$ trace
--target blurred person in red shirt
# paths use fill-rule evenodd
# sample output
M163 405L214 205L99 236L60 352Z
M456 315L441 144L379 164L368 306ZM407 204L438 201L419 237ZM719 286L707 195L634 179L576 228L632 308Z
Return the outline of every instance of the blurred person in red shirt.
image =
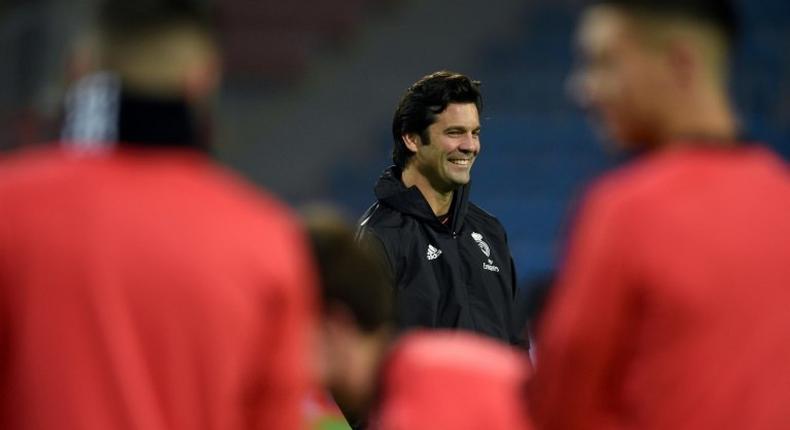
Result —
M739 125L727 92L727 64L736 33L735 13L729 2L693 0L611 0L595 2L584 9L579 28L581 67L575 83L582 101L598 115L607 133L619 146L642 153L635 162L599 180L590 190L575 225L561 275L539 329L535 377L529 386L529 403L536 426L547 429L703 429L726 428L775 429L790 425L790 228L790 176L786 163L764 146L739 140Z
M439 430L489 429L516 430L530 428L523 405L523 386L529 373L529 361L525 352L476 334L446 330L433 331L415 330L394 340L395 323L391 281L388 272L381 270L380 262L356 241L350 226L331 218L313 218L310 223L322 286L321 341L324 380L354 429L406 430L424 428Z
M306 371L314 276L305 235L287 208L214 163L200 137L199 111L205 107L218 82L218 54L206 15L187 1L105 1L100 12L100 71L79 81L69 95L63 141L52 147L26 151L0 160L0 333L3 347L0 357L0 429L296 429L302 427L302 404L310 373Z

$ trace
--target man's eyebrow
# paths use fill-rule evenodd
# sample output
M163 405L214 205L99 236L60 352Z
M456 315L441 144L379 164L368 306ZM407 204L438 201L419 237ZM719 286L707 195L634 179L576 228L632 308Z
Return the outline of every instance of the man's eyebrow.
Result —
M477 131L481 129L481 126L476 126L471 128L463 125L450 125L446 127L445 126L444 131L464 131L468 130Z

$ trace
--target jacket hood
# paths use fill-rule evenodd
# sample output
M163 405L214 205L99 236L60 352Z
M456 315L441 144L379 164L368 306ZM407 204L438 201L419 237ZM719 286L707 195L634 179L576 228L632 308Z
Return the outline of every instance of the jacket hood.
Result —
M401 180L402 170L395 166L391 166L384 171L374 187L374 193L379 202L400 212L440 226L445 227L436 216L425 198L416 186L406 187ZM447 226L453 233L457 233L461 228L468 208L468 196L471 184L466 184L455 190L450 210L450 221Z

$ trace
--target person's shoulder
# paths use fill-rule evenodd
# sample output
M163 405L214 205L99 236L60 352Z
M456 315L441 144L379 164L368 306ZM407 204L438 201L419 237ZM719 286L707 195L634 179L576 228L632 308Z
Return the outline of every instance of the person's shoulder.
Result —
M195 161L194 171L190 168L183 174L196 181L195 196L191 197L194 207L210 210L211 218L202 224L211 229L221 226L223 239L215 239L224 246L230 246L228 252L233 253L241 260L251 261L250 270L265 278L274 276L281 278L281 282L267 282L265 288L271 291L292 289L302 291L304 287L293 280L307 282L313 272L307 235L299 216L292 208L269 191L247 180L237 173L218 164L209 159Z
M398 254L402 246L403 238L409 236L404 236L404 218L401 213L385 205L380 202L376 202L368 208L358 222L356 237L357 241L365 246L370 246L376 249L383 249L385 254L387 254L390 265L394 264L394 254Z
M220 197L227 200L227 210L247 215L246 219L252 224L269 226L269 231L274 232L280 229L290 231L296 229L298 217L292 209L268 190L251 182L232 171L213 162L206 162L203 168L203 174L207 183L206 187L213 187Z
M249 236L265 234L271 240L282 235L291 236L294 230L299 230L297 216L288 206L266 189L251 182L239 174L215 161L204 152L181 150L121 150L112 157L112 169L127 171L132 178L145 176L147 181L160 184L157 189L146 191L141 199L172 199L183 203L181 207L204 211L210 211L216 223L227 223L228 230L241 231L249 230ZM127 188L127 180L119 188Z
M85 191L86 187L105 187L108 181L106 175L102 176L106 159L97 157L84 157L76 155L54 144L43 145L20 149L0 157L0 196L4 201L5 210L11 207L20 210L30 207L22 202L39 202L46 201L52 205L65 204L70 201L71 196L78 196L83 200L87 198Z
M601 194L601 193L617 195L618 194L626 194L649 188L651 184L655 184L663 179L669 171L669 166L664 157L656 156L645 156L641 158L633 160L602 175L591 183L590 188L591 193Z
M751 145L742 147L728 148L710 148L706 147L670 149L642 156L602 176L591 183L586 192L586 200L605 202L610 206L631 205L660 204L679 195L694 195L695 191L701 193L704 187L689 188L689 184L700 183L704 175L706 183L714 183L736 173L736 166L748 169L758 165L759 170L771 165L774 169L784 163L770 151L760 147Z
M505 239L507 235L503 225L497 217L474 203L470 202L468 208L466 217L467 217L466 221L474 228L484 228L495 232L499 236Z
M528 359L524 353L493 339L489 339L475 334L456 331L434 330L430 331L416 331L405 335L399 341L393 355L393 371L422 372L428 373L439 371L461 374L484 374L508 379L521 377L528 368Z
M604 174L590 183L585 192L585 204L595 203L613 207L627 205L634 205L649 201L659 193L663 192L689 172L688 168L683 162L682 158L670 153L661 153L642 156Z
M14 186L36 182L56 177L62 170L67 170L70 164L70 160L63 151L56 147L47 146L19 150L0 156L0 184L7 186Z
M402 213L382 203L377 201L369 207L358 221L358 228L362 231L371 230L383 234L387 231L396 231L404 227L404 217Z
M499 226L501 227L501 223L499 219L493 214L485 209L470 201L467 212L467 217L473 219L486 223Z
M183 203L183 208L206 209L212 212L218 220L234 219L234 226L277 223L292 224L297 218L289 207L268 191L244 178L239 174L217 162L203 152L179 149L151 149L125 148L108 155L104 171L124 179L114 184L121 191L131 187L131 179L137 179L159 185L152 189L135 191L135 195L143 200L173 199Z
M469 202L467 213L468 217L474 218L488 222L492 223L499 224L499 221L497 217L488 211L482 208L475 203Z

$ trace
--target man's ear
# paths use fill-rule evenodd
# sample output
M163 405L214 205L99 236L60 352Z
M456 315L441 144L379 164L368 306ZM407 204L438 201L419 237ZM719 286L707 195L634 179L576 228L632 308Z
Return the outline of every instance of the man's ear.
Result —
M348 306L340 303L331 303L326 305L324 321L324 326L331 335L345 337L349 334L360 330L357 323L356 319Z
M184 74L184 91L187 97L190 101L199 103L208 100L219 89L222 72L221 67L221 63L218 56L214 51L202 53L201 57L195 60L187 69Z
M702 59L700 57L700 53L693 46L689 40L676 39L670 42L667 55L667 59L673 77L682 88L687 89L693 82L700 71Z
M402 135L402 139L405 145L411 152L416 153L418 149L422 144L419 134L415 133L408 133Z

